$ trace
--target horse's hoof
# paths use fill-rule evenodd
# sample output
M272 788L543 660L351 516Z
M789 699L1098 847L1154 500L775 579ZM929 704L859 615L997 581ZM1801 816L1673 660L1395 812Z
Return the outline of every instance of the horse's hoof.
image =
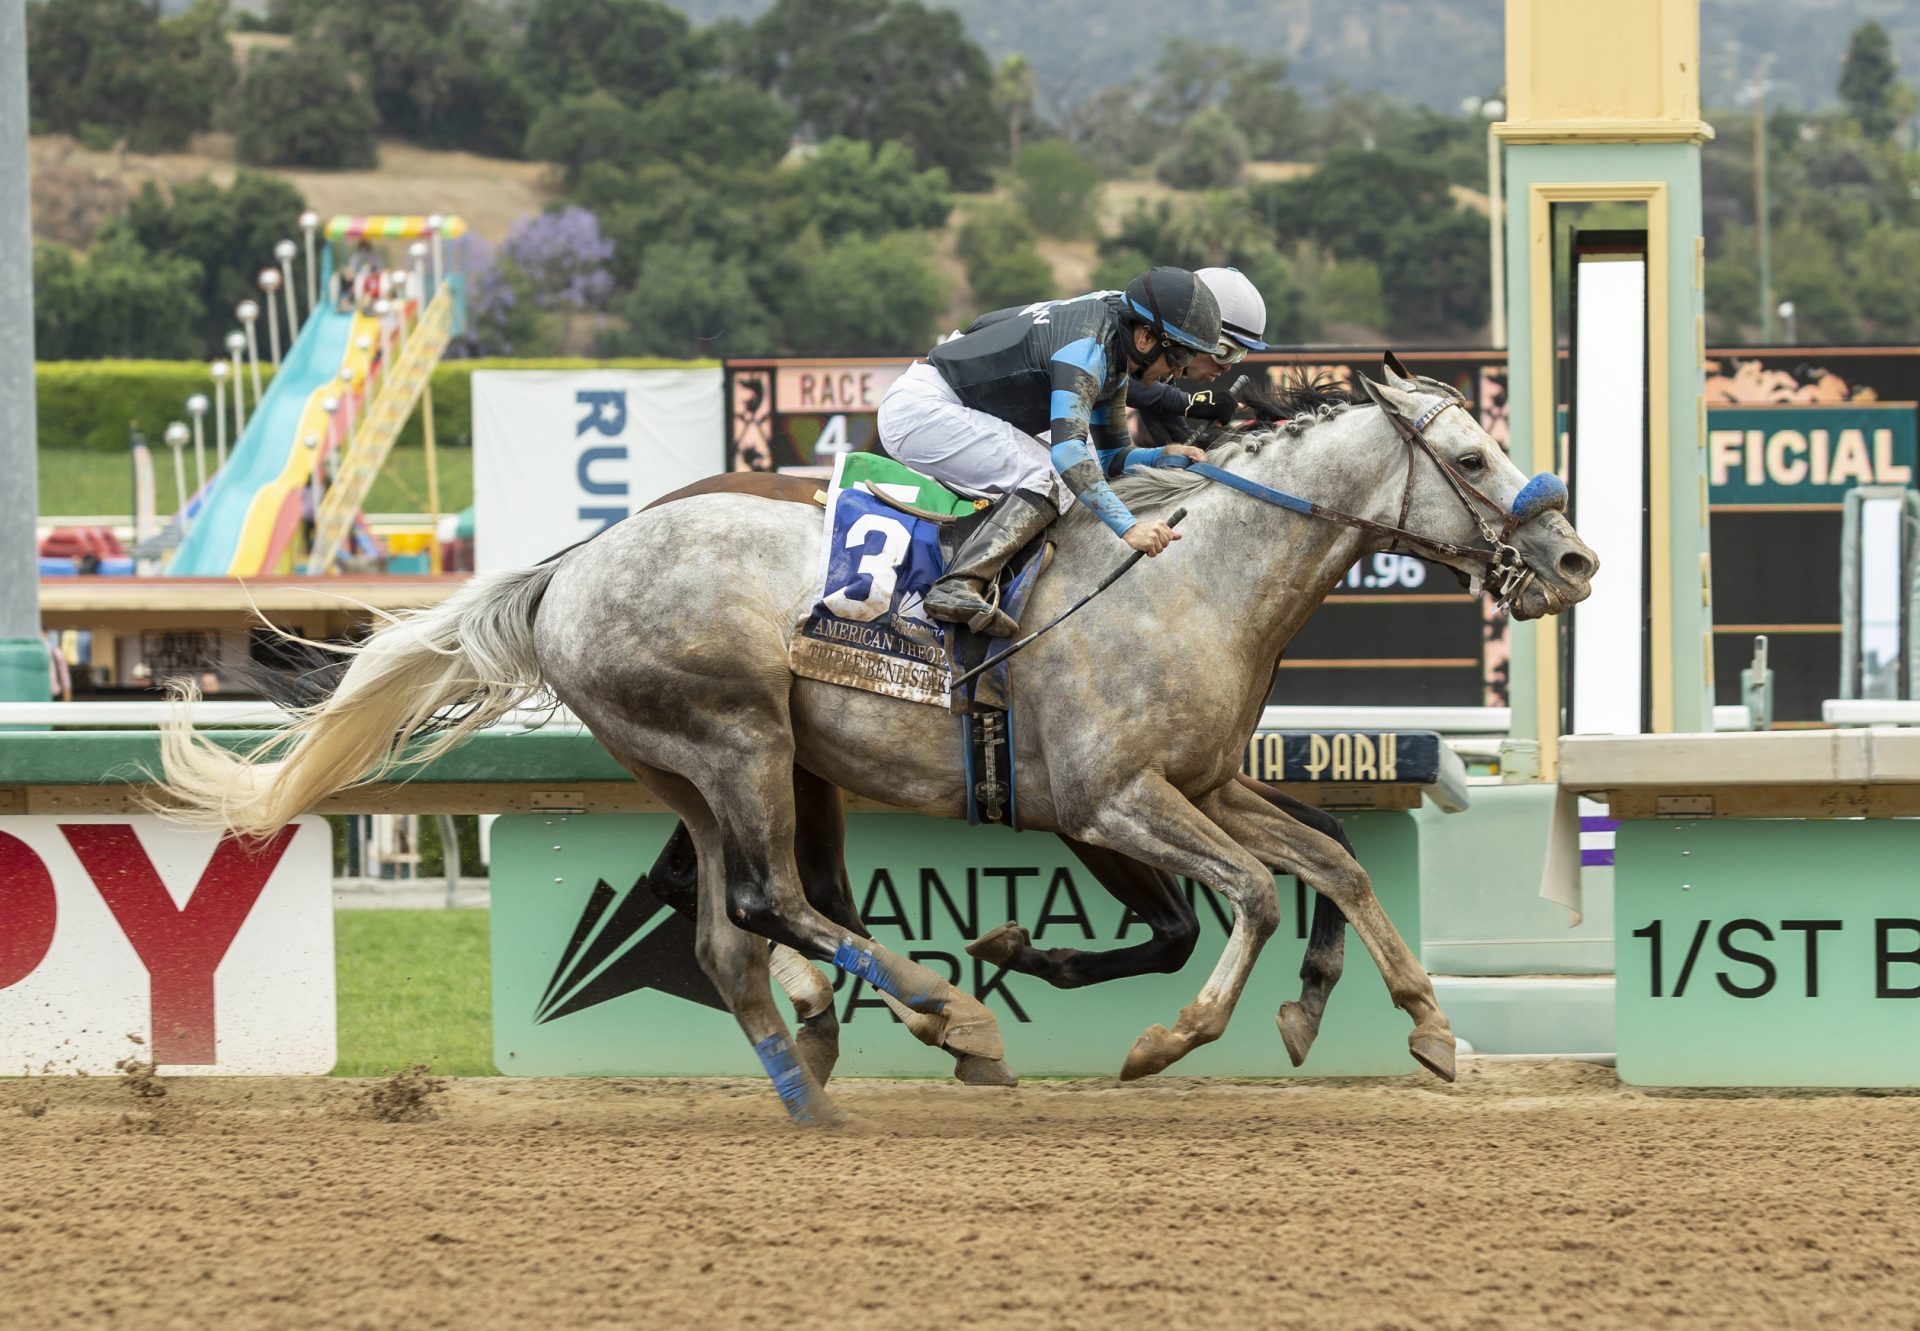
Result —
M1452 1033L1444 1028L1434 1030L1416 1030L1409 1040L1409 1049L1416 1061L1446 1082L1453 1083L1456 1077L1456 1045Z
M1009 921L968 944L965 949L970 956L1006 967L1020 951L1030 945L1030 936L1027 930L1017 922Z
M946 1025L941 1045L954 1055L970 1055L989 1060L998 1060L1004 1056L1004 1044L997 1021L992 1014L981 1002L965 992L955 989L947 996L945 1009Z
M1318 1025L1300 1003L1291 1001L1282 1005L1275 1019L1293 1067L1302 1066L1317 1036Z
M1119 1074L1122 1081L1130 1081L1156 1074L1179 1059L1186 1051L1184 1043L1176 1034L1160 1024L1151 1027L1140 1036L1130 1051Z
M803 1023L793 1039L793 1048L796 1059L820 1086L826 1085L837 1062L839 1045L837 1025L829 1030L821 1031Z
M937 1048L943 1044L947 1027L947 1018L940 1013L918 1013L907 1007L904 1003L888 994L881 993L881 998L914 1038L924 1045Z
M1012 1087L1018 1085L1018 1077L1003 1059L986 1059L971 1055L963 1055L956 1060L954 1074L957 1080L966 1085L989 1087Z

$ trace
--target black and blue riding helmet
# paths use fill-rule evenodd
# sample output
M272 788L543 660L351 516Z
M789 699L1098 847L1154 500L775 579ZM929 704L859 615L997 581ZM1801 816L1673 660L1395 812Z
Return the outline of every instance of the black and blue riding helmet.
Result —
M1136 326L1144 325L1153 329L1157 344L1145 354L1138 351L1131 338L1125 339L1127 355L1136 365L1145 366L1164 353L1174 371L1184 368L1196 354L1214 351L1221 338L1221 313L1215 297L1192 271L1163 265L1152 269L1130 282L1123 293L1124 310Z

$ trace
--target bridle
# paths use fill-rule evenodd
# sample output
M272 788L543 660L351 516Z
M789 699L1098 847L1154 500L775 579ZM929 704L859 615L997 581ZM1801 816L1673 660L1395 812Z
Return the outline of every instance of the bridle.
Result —
M1515 531L1544 512L1565 506L1565 488L1559 479L1546 474L1527 482L1510 510L1486 495L1435 450L1423 433L1445 410L1463 405L1450 397L1428 408L1410 423L1368 387L1369 392L1407 446L1408 467L1397 526L1349 514L1288 494L1205 462L1191 463L1187 470L1271 504L1387 539L1387 552L1403 548L1422 557L1443 560L1449 557L1480 562L1486 569L1484 581L1498 606L1507 606L1538 577L1510 541ZM1467 546L1426 537L1407 529L1418 454L1422 453L1435 464L1478 529L1486 546ZM1497 528L1481 508L1503 519Z

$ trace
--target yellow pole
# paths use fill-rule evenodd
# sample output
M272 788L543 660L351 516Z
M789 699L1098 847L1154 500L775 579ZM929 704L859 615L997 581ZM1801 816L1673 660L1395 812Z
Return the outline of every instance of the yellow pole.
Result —
M442 572L442 556L438 536L440 520L440 497L438 483L432 391L430 377L424 389L422 405L424 441L430 524L429 556L431 573L438 574Z

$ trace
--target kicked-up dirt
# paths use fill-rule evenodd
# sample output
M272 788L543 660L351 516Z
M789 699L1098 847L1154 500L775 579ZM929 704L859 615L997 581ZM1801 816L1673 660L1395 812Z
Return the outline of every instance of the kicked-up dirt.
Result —
M725 1081L465 1080L374 1095L374 1081L170 1079L161 1098L139 1077L0 1081L0 1279L6 1328L428 1328L913 1327L1630 1328L1920 1328L1920 1097L1836 1093L1662 1095L1622 1088L1604 1067L1467 1060L1455 1087L1421 1076L1382 1082L1054 1082L992 1092L933 1082L854 1082L835 1087L865 1130L828 1136L793 1130L763 1084ZM395 1096L434 1112L411 1122L367 1111Z

